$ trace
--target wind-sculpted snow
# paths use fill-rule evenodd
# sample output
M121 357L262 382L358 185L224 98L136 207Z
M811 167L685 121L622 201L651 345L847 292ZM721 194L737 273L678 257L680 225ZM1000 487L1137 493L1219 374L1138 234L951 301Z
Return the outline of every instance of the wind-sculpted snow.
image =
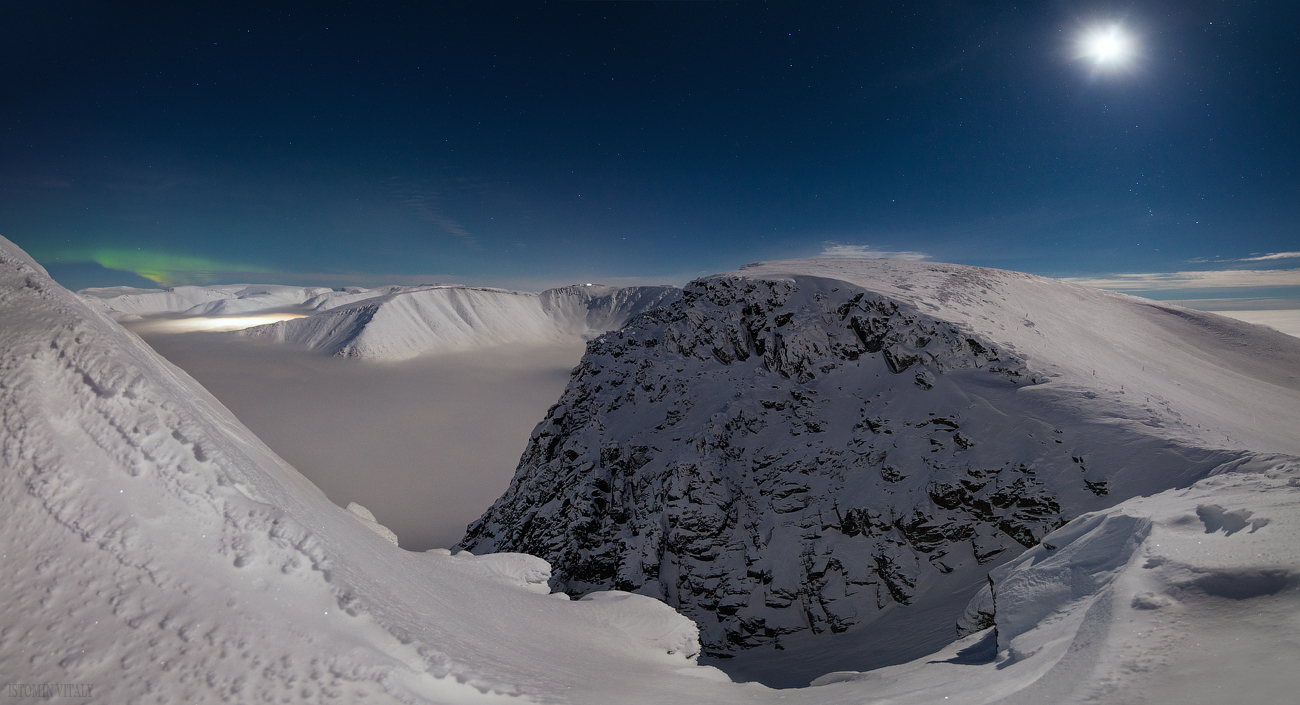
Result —
M549 566L541 558L507 554L481 558L439 550L419 555L398 549L362 507L342 510L262 444L196 383L103 313L57 285L17 247L0 238L0 507L0 566L5 576L5 598L0 605L0 671L10 683L88 683L96 701L111 702L496 702L513 695L524 701L607 702L608 683L583 671L620 675L614 688L627 688L631 701L651 702L664 683L683 681L692 693L705 684L730 686L713 671L693 666L695 627L662 603L633 594L577 602L548 593ZM569 658L583 670L565 670Z
M553 586L578 593L613 588L657 596L699 622L707 654L735 660L732 672L784 685L803 683L837 660L899 662L947 644L962 606L988 570L1019 554L1073 517L1137 495L1189 484L1219 468L1254 457L1224 440L1249 428L1248 414L1280 413L1261 430L1300 426L1299 346L1284 336L1211 317L1192 321L1244 333L1252 352L1237 352L1217 338L1181 340L1196 367L1162 379L1141 375L1143 365L1163 366L1169 358L1141 357L1171 332L1153 324L1141 301L1007 272L915 263L862 263L863 272L833 271L840 263L811 262L752 268L691 283L680 302L642 315L592 342L563 397L534 432L509 490L467 533L462 545L478 553L511 549L544 557L554 566ZM1240 402L1228 420L1210 403L1173 406L1168 397L1205 401L1211 394ZM1181 388L1222 377L1227 366L1239 389ZM862 655L911 627L909 644ZM949 615L916 627L905 626L908 612ZM1276 432L1263 450L1292 449L1296 440ZM1188 313L1162 308L1181 327Z
M879 701L902 705L939 702L994 703L1084 703L1291 702L1300 679L1294 667L1300 657L1294 631L1300 608L1300 462L1289 456L1257 456L1249 463L1186 488L1129 500L1109 510L1080 516L1013 561L994 570L968 609L963 628L979 630L938 654L907 664L867 673L841 672L817 678L814 690L833 689L845 700L860 687ZM1236 517L1241 528L1234 530L1221 522L1223 516Z

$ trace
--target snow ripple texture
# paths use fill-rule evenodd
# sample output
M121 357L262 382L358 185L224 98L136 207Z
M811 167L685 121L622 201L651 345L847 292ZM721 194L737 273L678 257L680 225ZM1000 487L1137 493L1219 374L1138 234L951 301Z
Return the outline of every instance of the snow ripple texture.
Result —
M6 578L0 610L0 672L5 683L89 683L96 702L486 702L553 701L604 702L603 685L569 674L557 678L541 655L557 651L599 672L627 674L621 685L641 694L681 670L717 673L692 664L698 649L695 625L661 603L641 595L608 594L580 602L549 594L549 565L534 556L404 552L366 520L365 509L343 510L266 447L200 386L111 319L56 283L16 246L0 237L0 566Z

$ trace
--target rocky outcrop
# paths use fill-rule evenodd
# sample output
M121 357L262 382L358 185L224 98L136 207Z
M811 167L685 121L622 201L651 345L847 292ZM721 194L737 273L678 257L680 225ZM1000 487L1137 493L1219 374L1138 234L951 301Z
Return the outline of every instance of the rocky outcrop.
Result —
M1028 464L977 452L963 413L939 413L919 410L952 371L969 371L1006 390L1035 381L1025 363L996 344L867 292L842 289L800 297L795 282L720 278L692 284L679 305L647 314L591 344L564 397L533 434L509 492L469 532L463 545L476 551L515 550L545 557L554 564L556 587L580 593L609 587L658 596L701 622L707 645L715 654L778 641L782 635L803 630L841 632L891 603L910 604L926 572L948 573L959 560L991 561L1009 549L1030 546L1065 520L1060 503Z
M612 588L656 596L699 622L706 653L723 658L754 647L775 646L797 633L840 633L872 622L885 612L949 596L948 575L977 585L990 568L1017 555L1072 517L1130 497L1149 485L1202 476L1234 454L1180 450L1074 405L1098 397L1071 387L1067 404L1031 390L1061 375L1060 360L1029 360L965 320L926 314L922 305L847 281L813 276L746 276L745 272L702 279L687 286L679 302L633 318L620 330L592 340L564 395L534 431L509 489L468 531L461 545L477 553L506 550L530 553L552 562L554 587L575 593ZM987 270L945 266L978 289L989 294ZM1029 318L1013 328L1038 337ZM990 306L982 311L999 321L1009 314Z

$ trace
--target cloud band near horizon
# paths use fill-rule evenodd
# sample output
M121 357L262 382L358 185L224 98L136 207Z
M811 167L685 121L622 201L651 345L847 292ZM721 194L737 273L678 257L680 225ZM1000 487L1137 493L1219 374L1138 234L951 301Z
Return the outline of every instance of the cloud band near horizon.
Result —
M1098 288L1125 291L1159 291L1193 289L1218 289L1294 287L1300 285L1300 268L1292 269L1192 271L1158 273L1123 273L1097 277L1065 277L1062 281Z

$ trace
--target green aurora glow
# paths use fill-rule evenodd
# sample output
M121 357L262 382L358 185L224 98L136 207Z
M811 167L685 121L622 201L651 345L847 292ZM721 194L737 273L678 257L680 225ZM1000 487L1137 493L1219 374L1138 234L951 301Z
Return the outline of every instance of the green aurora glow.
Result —
M214 283L242 273L268 273L276 270L262 266L224 262L205 257L139 249L104 249L68 250L49 253L33 254L41 264L62 264L95 263L107 269L131 272L164 286Z

